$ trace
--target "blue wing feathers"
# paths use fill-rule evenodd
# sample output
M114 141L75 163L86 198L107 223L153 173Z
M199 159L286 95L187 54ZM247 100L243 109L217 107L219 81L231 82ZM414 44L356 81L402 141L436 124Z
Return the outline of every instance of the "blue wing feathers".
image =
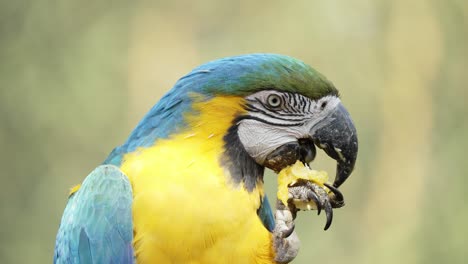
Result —
M131 212L133 196L131 186L126 176L114 165L102 165L97 168L86 178L78 191L70 197L64 212L56 241L54 263L134 263L133 249L132 245L133 235L132 212Z
M88 236L84 228L80 229L80 234L78 248L78 259L80 263L92 263L91 248Z
M266 195L264 195L264 196L259 209L258 208L257 213L261 221L265 227L266 228L272 233L275 227L275 221L270 204Z

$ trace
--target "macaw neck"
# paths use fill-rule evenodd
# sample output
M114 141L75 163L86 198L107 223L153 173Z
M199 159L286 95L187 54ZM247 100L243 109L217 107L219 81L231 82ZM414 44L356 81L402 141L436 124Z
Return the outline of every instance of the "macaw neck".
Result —
M165 139L172 135L176 134L179 130L183 130L187 125L184 120L184 113L185 113L191 110L192 102L192 98L185 93L178 92L177 90L171 90L146 114L131 133L124 144L113 149L113 150L102 164L110 164L120 166L122 163L124 155L134 152L139 148L144 148L153 146L157 140Z
M263 183L264 167L255 162L255 160L247 153L240 140L238 134L238 126L235 118L233 124L228 130L225 136L224 135L225 149L221 161L222 165L227 168L233 181L237 184L243 183L244 187L250 192L260 183Z
M238 118L246 113L244 106L244 98L239 96L218 96L207 100L200 100L194 104L193 109L196 115L187 115L186 119L189 129L193 132L207 138L206 144L210 144L209 139L211 136L215 142L217 135L222 145L219 157L219 163L229 175L230 180L236 185L243 184L243 187L250 192L256 187L263 182L264 167L259 165L246 151L241 142L238 135L238 127L237 122Z
M193 102L190 108L180 115L183 116L183 122L179 122L179 127L171 128L174 133L155 139L150 146L143 145L134 148L134 150L123 154L121 160L121 166L129 167L129 163L125 161L131 159L134 164L145 162L150 163L159 160L167 159L168 154L164 152L167 145L171 143L171 149L179 150L178 165L184 166L196 161L201 164L207 162L220 167L230 182L237 186L242 184L244 188L250 192L263 181L264 168L258 164L249 156L241 143L237 133L236 119L245 113L243 97L235 96L219 96L208 98L193 94L190 98ZM151 135L161 133L157 131L147 131L146 134ZM139 174L135 171L130 169L132 177ZM145 138L140 138L140 142L145 142ZM161 129L155 126L154 130ZM141 154L147 152L152 154ZM168 113L159 113L166 115Z

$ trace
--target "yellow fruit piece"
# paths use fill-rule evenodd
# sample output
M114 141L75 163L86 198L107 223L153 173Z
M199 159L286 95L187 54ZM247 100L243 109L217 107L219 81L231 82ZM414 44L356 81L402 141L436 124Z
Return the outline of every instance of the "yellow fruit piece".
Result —
M322 187L328 191L328 189L324 185L329 179L327 172L322 171L313 170L306 166L299 160L291 166L288 166L279 172L278 177L278 185L277 198L282 201L283 205L287 205L288 195L288 188L295 183L300 179L310 181Z

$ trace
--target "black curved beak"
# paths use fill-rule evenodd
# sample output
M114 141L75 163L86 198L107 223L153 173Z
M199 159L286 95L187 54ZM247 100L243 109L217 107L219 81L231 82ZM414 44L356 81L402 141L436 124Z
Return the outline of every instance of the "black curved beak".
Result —
M327 154L330 157L337 161L336 176L333 185L334 187L338 187L345 182L352 172L356 161L358 150L357 132L352 120L348 112L341 103L335 108L335 110L317 124L311 129L311 136L316 146L324 150Z

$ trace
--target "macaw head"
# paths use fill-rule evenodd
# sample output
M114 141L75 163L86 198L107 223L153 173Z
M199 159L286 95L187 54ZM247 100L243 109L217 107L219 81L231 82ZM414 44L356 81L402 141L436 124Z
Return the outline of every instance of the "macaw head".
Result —
M242 97L241 103L243 110L232 120L232 124L224 138L226 153L221 162L229 168L234 178L242 179L251 174L263 174L264 167L277 171L299 160L308 163L315 159L316 147L325 151L327 155L338 162L334 186L338 187L350 176L355 164L358 148L356 130L348 112L340 101L337 88L321 74L309 66L298 60L287 56L272 54L251 54L212 61L196 68L178 81L172 90L162 98L140 123L126 143L113 152L127 152L138 147L151 145L156 139L167 137L184 126L184 114L193 110L193 94L201 95L206 100L220 96ZM245 182L248 189L256 183ZM111 155L108 160L119 160Z
M324 76L309 66L298 60L287 56L268 54L255 54L223 59L206 64L194 70L191 74L204 74L205 82L202 91L207 94L244 96L245 111L235 119L229 133L225 138L229 155L233 157L243 156L239 153L244 151L259 165L277 171L300 160L306 163L312 162L315 157L317 147L325 151L327 155L337 162L336 176L334 182L334 187L339 187L350 175L353 170L357 156L358 146L356 130L349 114L339 98L338 91Z
M337 161L336 176L333 185L338 188L350 175L353 170L356 160L358 147L356 130L348 112L342 104L335 89L331 84L318 96L307 96L306 91L298 89L294 92L284 91L280 89L270 89L256 92L246 97L247 114L238 118L237 122L239 139L246 151L257 163L278 172L285 167L300 160L304 163L310 163L316 157L316 146L325 151L327 155Z

